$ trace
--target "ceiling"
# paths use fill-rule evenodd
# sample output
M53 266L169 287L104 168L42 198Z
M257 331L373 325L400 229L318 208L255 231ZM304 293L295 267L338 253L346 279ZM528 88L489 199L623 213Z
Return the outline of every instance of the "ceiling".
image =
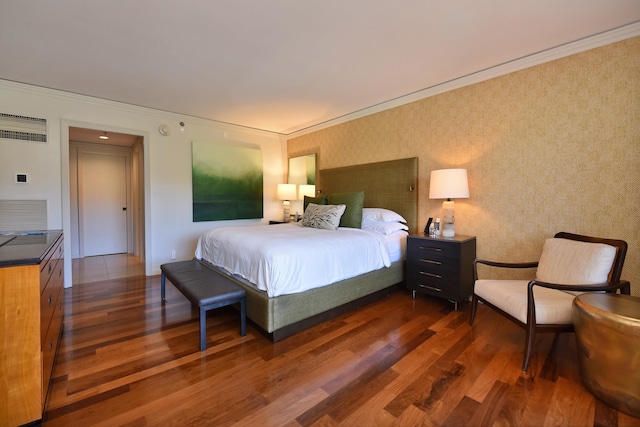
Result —
M632 23L640 21L640 0L483 0L183 0L179 1L135 0L87 1L83 0L3 1L0 11L0 78L197 117L279 133L285 135L504 63Z

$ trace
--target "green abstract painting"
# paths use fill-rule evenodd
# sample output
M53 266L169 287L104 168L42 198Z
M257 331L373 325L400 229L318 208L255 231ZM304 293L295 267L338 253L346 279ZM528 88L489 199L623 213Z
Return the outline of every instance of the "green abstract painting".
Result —
M223 144L198 142L194 141L192 145L192 180L193 202L193 222L241 219L263 218L263 168L262 153L260 149Z

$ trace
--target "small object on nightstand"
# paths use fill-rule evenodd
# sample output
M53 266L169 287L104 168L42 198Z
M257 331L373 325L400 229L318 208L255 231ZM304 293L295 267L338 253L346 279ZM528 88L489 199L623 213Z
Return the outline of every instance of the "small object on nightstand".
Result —
M283 224L285 223L284 221L270 220L269 223L269 225L279 224Z
M473 262L476 257L476 237L456 235L452 238L422 235L410 235L407 239L407 264L406 285L412 292L413 299L418 291L419 292L447 299L454 303L455 311L459 302L468 300L472 293L473 281Z
M424 230L424 233L427 234L427 233L432 234L430 231L433 219L432 217L429 217Z

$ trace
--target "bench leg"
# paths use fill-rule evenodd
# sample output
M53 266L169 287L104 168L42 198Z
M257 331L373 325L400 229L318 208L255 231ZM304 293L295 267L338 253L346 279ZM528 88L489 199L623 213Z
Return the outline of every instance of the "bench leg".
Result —
M246 304L245 297L243 297L240 301L240 306L241 326L241 336L245 337L246 333Z
M200 308L200 351L202 351L206 350L206 316L207 310L203 309L205 308Z
M161 276L161 300L164 301L165 301L166 297L165 299L166 280L164 273Z

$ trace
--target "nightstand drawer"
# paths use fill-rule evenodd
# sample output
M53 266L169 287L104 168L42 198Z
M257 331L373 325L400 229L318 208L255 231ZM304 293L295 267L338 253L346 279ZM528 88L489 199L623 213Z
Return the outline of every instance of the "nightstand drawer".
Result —
M428 260L442 260L459 259L460 255L460 245L453 245L446 241L438 241L434 239L430 240L422 239L409 239L407 243L407 252L409 257L420 258Z
M420 257L412 256L407 261L407 268L409 273L412 271L426 271L430 273L434 273L440 275L448 275L449 273L453 273L453 275L457 275L459 263L457 259L453 259L430 257Z
M448 283L452 286L456 286L459 280L459 275L454 271L440 271L440 272L432 270L407 270L407 278L409 281L422 282L436 285L441 288L446 287L446 283Z
M446 288L440 288L431 284L423 283L419 282L414 290L422 293L431 295L446 299L451 299L449 300L456 301L457 295L454 289Z
M407 278L413 289L437 292L441 292L454 297L457 293L459 280L459 276L455 272L451 272L442 274L432 271L417 271L408 271Z

